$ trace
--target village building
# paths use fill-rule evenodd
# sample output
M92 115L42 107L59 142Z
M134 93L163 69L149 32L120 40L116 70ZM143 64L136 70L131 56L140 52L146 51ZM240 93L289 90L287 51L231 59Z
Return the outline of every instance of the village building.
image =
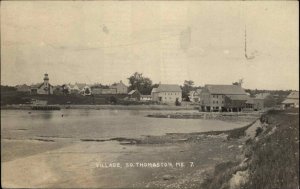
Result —
M79 94L84 96L88 96L92 95L92 90L90 86L84 83L75 83L74 85L72 84L67 84L63 85L63 88L65 91L66 89L68 94Z
M111 89L115 89L117 94L127 94L128 92L128 88L122 81L122 79L119 83L115 83L110 86L109 88Z
M271 94L269 93L258 93L260 94L256 94L254 100L253 109L256 111L263 110L265 107L265 105L267 98L271 96Z
M141 95L140 100L143 101L151 101L152 100L152 96L150 95Z
M249 98L245 91L244 90L240 85L205 85L205 86L202 90L200 96L200 100L201 110L204 111L242 111L242 109L246 107L246 102Z
M151 97L153 102L154 101L158 102L158 94L159 94L157 90L157 88L153 88L151 92Z
M283 109L291 107L299 108L299 91L294 91L290 93L282 103L282 107Z
M71 85L73 84L69 84L68 87L69 93L72 94L79 94L80 90L80 89L77 84Z
M21 85L16 85L15 88L16 88L18 92L30 93L31 89L31 87L25 84Z
M182 100L182 91L179 85L173 84L158 84L160 85L157 88L153 88L151 94L153 102L154 101L161 102L161 103L174 104L176 101L181 102Z
M244 110L251 111L255 110L254 109L254 106L255 102L254 101L254 97L249 97L251 96L247 94L249 98L248 99L245 103L245 107Z
M110 94L117 94L117 89L115 88L110 88L106 89L108 88L93 87L90 89L92 90L92 94L95 95Z
M59 85L55 86L53 88L53 94L56 95L63 95L64 94L63 91L63 86Z
M53 87L49 82L49 78L47 73L45 74L44 75L44 81L45 82L34 85L32 85L30 91L31 94L36 94L49 95L53 94Z
M190 91L189 96L188 95L190 102L194 102L195 103L200 102L200 97L201 89L197 89L197 90Z
M141 93L137 90L131 90L128 94L128 99L131 100L136 101L140 101L141 97Z

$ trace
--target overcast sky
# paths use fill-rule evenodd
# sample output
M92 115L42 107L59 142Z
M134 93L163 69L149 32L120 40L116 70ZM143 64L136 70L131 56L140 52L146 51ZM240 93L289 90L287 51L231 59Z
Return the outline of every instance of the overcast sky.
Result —
M136 71L152 79L154 83L182 84L184 80L193 80L196 85L213 84L229 84L244 77L244 88L273 89L298 89L299 81L299 67L298 2L284 1L273 2L267 1L240 2L236 1L224 2L187 2L121 1L56 1L52 2L40 1L3 1L1 5L1 84L14 85L24 83L30 84L42 82L43 74L47 72L52 85L77 82L110 84L122 80L126 83L129 76ZM247 32L247 59L245 55L245 27Z

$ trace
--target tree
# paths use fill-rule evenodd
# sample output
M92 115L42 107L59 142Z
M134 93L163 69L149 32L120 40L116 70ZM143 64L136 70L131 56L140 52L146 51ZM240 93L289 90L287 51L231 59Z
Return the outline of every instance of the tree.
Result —
M111 104L116 104L117 102L117 98L114 96L110 96L109 100Z
M65 84L64 84L60 87L62 88L62 93L65 95L71 94L70 93L68 86Z
M101 84L102 83L97 83L92 86L94 88L109 89L109 85ZM114 82L113 86L115 84Z
M241 80L240 78L238 82L233 82L232 85L242 86L243 82L243 77Z
M85 96L86 95L90 95L91 93L90 89L89 88L85 88L84 91Z
M159 84L153 84L152 87L151 91L153 88L158 88Z
M194 88L193 89L194 81L190 80L185 80L183 86L181 87L182 89L182 95L183 99L186 99L184 100L189 101L189 96L188 98L190 91L192 91Z
M138 90L141 94L146 95L146 94L150 94L152 89L152 81L148 78L143 76L142 73L135 72L133 75L128 78L129 82L129 90Z

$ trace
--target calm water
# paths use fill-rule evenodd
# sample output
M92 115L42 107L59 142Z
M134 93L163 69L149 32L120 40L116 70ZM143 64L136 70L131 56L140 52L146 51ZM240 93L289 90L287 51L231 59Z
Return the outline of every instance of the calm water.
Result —
M186 119L149 118L144 116L154 111L121 110L83 110L85 109L53 111L32 111L30 115L28 111L20 110L1 110L1 132L2 138L25 139L35 137L53 137L64 138L81 139L85 138L104 139L116 137L132 137L136 138L145 135L163 135L166 133L184 133L217 130L225 130L240 127L246 125L246 123L232 123L216 120Z

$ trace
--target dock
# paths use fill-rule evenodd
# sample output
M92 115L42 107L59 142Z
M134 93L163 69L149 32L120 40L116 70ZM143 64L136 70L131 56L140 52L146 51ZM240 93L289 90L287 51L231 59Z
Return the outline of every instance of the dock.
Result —
M39 105L35 105L30 107L32 108L30 109L35 110L59 110L62 109L58 106L52 105L45 105L43 106Z

